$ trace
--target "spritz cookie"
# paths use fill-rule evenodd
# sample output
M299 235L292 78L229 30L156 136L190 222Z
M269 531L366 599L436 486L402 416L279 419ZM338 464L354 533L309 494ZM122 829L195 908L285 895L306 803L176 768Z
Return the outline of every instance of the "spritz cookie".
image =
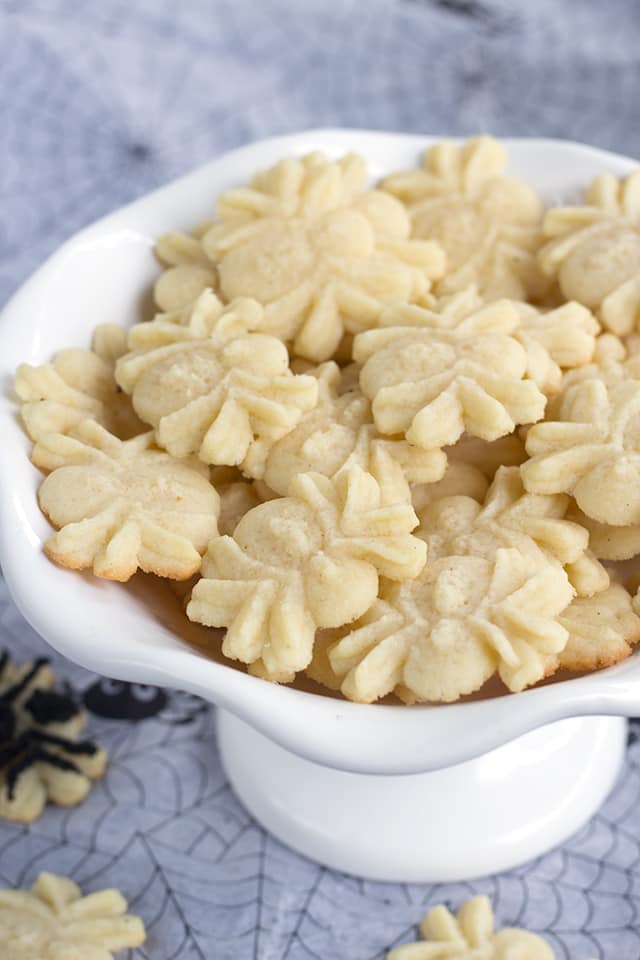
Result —
M590 379L571 386L565 391L556 413L557 421L534 425L527 434L526 448L530 458L521 468L525 488L534 493L554 494L564 492L572 494L581 510L588 516L601 523L622 526L640 524L640 427L637 420L640 407L640 381L626 380L610 386L601 379Z
M38 496L40 507L58 531L45 542L45 553L57 563L72 569L92 569L95 575L109 579L127 581L138 569L176 580L187 579L199 570L203 553L210 539L217 534L218 495L209 481L207 468L195 461L178 460L154 447L153 433L146 433L123 443L93 421L84 421L77 429L73 437L54 434L34 446L33 462L43 469L52 471L42 484Z
M490 442L513 432L516 425L535 422L543 417L547 400L534 381L527 379L528 353L513 335L519 324L517 312L507 301L484 306L451 329L440 329L437 317L431 311L409 306L393 308L383 314L380 328L357 335L354 342L354 360L361 364L360 385L364 394L371 400L374 422L380 432L388 435L401 434L411 443L426 449L435 449L454 444L465 432Z
M533 188L523 180L505 175L507 155L501 144L487 135L470 139L461 146L449 141L439 142L425 152L422 169L393 174L383 180L382 187L405 203L412 219L412 236L435 241L441 245L447 256L447 271L436 287L440 293L450 293L463 289L473 282L486 300L493 300L504 296L522 299L541 293L545 287L534 259L541 240L542 203Z
M118 358L127 351L127 337L125 329L113 324L103 324L94 331L92 350L73 348L60 351L50 363L38 366L21 364L17 370L14 385L15 393L21 402L20 416L31 439L36 441L50 433L67 433L84 419L92 418L123 440L143 431L144 426L135 414L130 400L118 386L114 378L114 367Z
M328 362L309 372L318 379L319 394L317 406L303 417L297 427L271 448L266 459L264 480L271 489L282 496L286 495L292 480L299 473L318 472L331 477L355 464L372 474L380 485L384 502L410 500L409 483L432 483L442 478L446 465L446 455L439 450L426 451L409 444L403 439L391 439L381 436L373 425L370 402L362 393L357 384L350 385L350 372L345 376L334 362Z
M53 690L55 677L44 658L18 666L12 664L6 651L0 653L0 785L0 817L19 822L31 822L39 817L48 801L65 806L77 805L86 797L94 780L102 776L106 763L106 752L91 741L79 739L87 722L84 712L68 694Z
M632 604L632 597L620 583L612 583L606 590L592 597L575 599L560 615L559 622L568 630L569 639L559 658L560 666L571 671L590 671L610 666L628 657L640 639L640 619Z
M209 626L227 628L222 650L225 656L253 665L272 679L289 680L311 661L315 632L318 627L336 627L356 620L371 606L377 597L379 575L398 580L417 577L426 560L426 545L411 533L418 521L410 504L383 505L379 484L356 465L332 481L319 474L299 474L291 483L288 497L271 500L246 513L232 535L212 539L203 563L202 578L195 586L187 610L188 618Z
M241 296L253 297L265 306L264 330L292 343L294 353L317 362L331 358L346 331L352 333L372 327L387 304L417 301L428 292L432 280L443 275L446 258L437 243L409 240L410 221L401 203L383 191L365 189L367 174L364 159L352 153L335 162L316 152L298 159L284 159L270 169L256 175L249 187L223 192L218 203L219 221L203 236L202 244L211 261L217 264L221 291L228 300Z
M535 495L525 491L519 468L500 466L482 504L468 496L459 496L440 499L419 512L420 525L416 533L427 541L430 559L449 554L471 554L488 557L498 547L513 547L523 552L542 551L564 567L577 593L582 596L598 593L609 585L609 575L588 549L589 533L578 523L566 517L570 499L562 495Z
M146 940L145 928L139 917L127 915L127 902L118 890L109 889L83 896L79 887L71 879L42 872L29 891L0 889L0 942L7 951L7 960L112 960L113 952L141 946Z
M220 465L238 465L250 476L262 477L266 455L271 445L295 427L304 413L317 405L318 383L315 377L291 373L286 346L278 339L269 335L246 332L247 301L241 301L241 309L234 303L220 313L213 303L214 318L208 335L194 334L191 324L199 319L192 317L187 325L170 323L141 325L131 334L134 344L144 339L144 345L121 358L116 367L116 378L121 387L131 395L133 406L140 417L155 428L159 445L177 458L196 453L205 463Z
M512 960L555 960L554 951L544 939L537 935L519 928L504 928L496 933L494 916L489 899L484 896L476 896L464 903L454 916L443 904L429 911L420 925L420 932L424 941L400 946L387 953L387 960Z
M386 585L379 599L353 628L341 631L341 638L328 647L327 658L345 696L358 702L372 702L402 687L402 698L409 702L449 702L478 690L497 672L510 691L519 691L556 671L559 654L567 643L569 633L556 619L572 600L574 591L562 566L543 554L498 547L488 557L452 554L430 559L417 579Z
M629 334L638 327L640 319L640 171L636 171L623 180L609 173L598 176L587 191L584 205L557 207L547 212L544 221L544 233L549 240L539 253L541 268L550 276L557 277L562 292L567 299L577 300L595 311L605 328L619 335Z

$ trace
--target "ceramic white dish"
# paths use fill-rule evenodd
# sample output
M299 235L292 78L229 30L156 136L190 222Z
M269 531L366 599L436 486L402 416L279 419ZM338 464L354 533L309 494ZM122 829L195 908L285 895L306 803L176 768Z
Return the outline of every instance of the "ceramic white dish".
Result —
M131 323L138 319L157 269L152 253L153 239L169 228L188 228L212 211L217 194L284 156L320 149L335 157L353 149L366 155L373 178L410 165L434 138L345 130L319 130L263 141L230 153L72 236L29 280L6 307L0 321L0 366L3 390L0 399L0 561L14 599L31 625L57 650L85 667L122 680L180 687L219 705L221 751L232 782L247 807L278 836L306 854L348 872L389 880L437 880L465 878L504 869L549 849L583 824L607 795L623 760L624 716L640 712L640 660L638 655L611 669L513 695L443 706L360 705L306 691L268 684L196 651L187 641L203 644L204 629L187 624L170 594L142 576L126 587L59 569L45 558L41 545L51 530L36 505L38 474L28 461L29 443L19 424L11 397L11 379L19 362L42 363L62 347L88 345L92 328L103 321ZM633 161L573 143L539 140L507 140L512 171L529 179L549 202L572 199L601 171L627 174Z

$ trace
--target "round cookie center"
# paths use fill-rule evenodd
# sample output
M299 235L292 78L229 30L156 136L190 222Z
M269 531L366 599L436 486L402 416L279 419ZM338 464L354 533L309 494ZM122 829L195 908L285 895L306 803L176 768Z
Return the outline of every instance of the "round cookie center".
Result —
M299 571L306 561L321 550L323 537L311 511L305 504L293 500L283 499L269 501L255 508L241 520L234 532L234 538L239 545L249 556L270 566Z
M640 271L640 233L630 226L615 225L598 232L577 245L562 265L559 274L560 283L564 294L569 299L574 299L591 308L597 308L605 297Z

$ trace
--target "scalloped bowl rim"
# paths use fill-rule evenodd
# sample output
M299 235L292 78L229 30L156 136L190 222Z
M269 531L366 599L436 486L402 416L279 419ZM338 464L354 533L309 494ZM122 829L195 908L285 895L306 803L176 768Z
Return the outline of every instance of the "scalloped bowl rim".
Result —
M242 182L252 172L284 156L321 148L334 157L352 149L364 154L375 176L414 162L422 150L440 137L346 130L315 130L271 138L232 151L107 216L72 236L23 285L0 315L0 365L4 385L0 401L0 430L4 443L0 483L0 563L17 606L36 631L60 653L87 668L118 679L181 688L229 710L284 747L314 761L337 768L370 773L399 774L438 769L476 757L528 731L558 719L587 714L634 714L640 705L640 662L639 655L607 670L497 698L456 704L425 706L362 705L267 683L205 657L115 593L120 587L59 569L47 560L40 548L49 528L34 503L38 474L28 460L29 442L18 424L10 387L15 366L23 360L45 362L54 350L69 346L62 327L78 301L74 325L88 334L97 321L86 315L92 284L110 280L116 321L125 293L130 315L144 285L138 281L138 263L144 256L145 284L149 278L152 238L167 229L187 227L202 218L202 211L220 189ZM530 177L550 201L586 185L595 169L624 174L635 166L631 159L571 142L536 139L504 139L511 158L510 169ZM78 279L78 266L87 268L74 291L64 271ZM105 276L90 269L105 262ZM54 315L62 330L51 333Z

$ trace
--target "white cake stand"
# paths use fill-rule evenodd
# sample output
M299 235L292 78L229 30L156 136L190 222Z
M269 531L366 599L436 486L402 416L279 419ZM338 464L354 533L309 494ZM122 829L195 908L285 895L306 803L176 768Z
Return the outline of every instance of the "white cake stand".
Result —
M38 476L28 459L29 444L17 421L9 385L19 362L43 363L64 346L88 344L92 328L100 322L134 322L157 270L151 251L153 238L170 228L187 228L209 212L219 191L247 180L254 172L286 155L321 149L334 156L356 149L368 158L374 178L413 163L432 138L353 131L316 131L261 142L231 153L106 218L69 240L24 286L5 309L0 324L2 466L0 470L0 561L17 605L42 637L64 655L88 668L122 680L179 687L219 704L219 746L231 783L250 812L286 844L332 867L367 877L397 881L440 881L467 878L506 869L550 849L580 827L596 810L610 790L623 760L626 715L637 713L640 702L640 661L637 656L609 670L508 696L438 707L365 706L305 691L268 684L196 651L189 643L206 644L205 630L186 623L173 596L148 578L137 578L128 588L67 572L48 562L41 548L50 531L36 504ZM550 202L572 197L603 169L624 175L634 166L630 160L574 144L553 141L507 140L513 171L528 178Z

